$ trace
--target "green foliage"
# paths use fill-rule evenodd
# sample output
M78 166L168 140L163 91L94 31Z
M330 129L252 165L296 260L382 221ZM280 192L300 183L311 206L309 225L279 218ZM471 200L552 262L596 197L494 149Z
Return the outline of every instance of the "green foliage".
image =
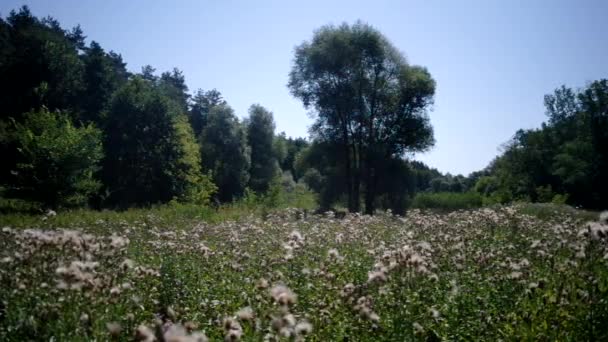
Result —
M199 89L192 98L192 104L189 113L189 118L195 134L198 139L207 122L207 117L212 108L219 105L227 105L226 101L222 97L221 93L215 89L208 91L204 91Z
M259 193L264 193L269 189L271 181L279 175L280 170L274 149L274 134L275 126L273 114L260 105L255 104L249 108L249 117L245 122L247 129L247 139L251 154L251 163L249 172L250 176L249 181L249 187L253 190Z
M200 136L200 141L203 170L211 173L214 182L218 188L217 194L220 201L227 202L237 199L243 195L249 179L250 155L250 150L247 144L246 133L231 108L227 105L219 105L212 108L207 118L207 122Z
M275 208L279 206L282 200L283 194L287 190L283 188L280 178L276 177L270 184L268 189L265 193L263 197L263 205L267 208Z
M186 116L182 115L178 115L174 122L177 138L174 149L180 151L180 157L177 161L176 172L173 176L174 183L183 188L176 190L180 200L201 205L209 205L212 197L217 191L217 186L213 183L211 173L202 173L201 162L200 148L194 136L193 131L187 120Z
M49 17L43 19L39 19L32 15L28 7L24 6L17 11L11 11L5 22L0 18L2 30L6 33L0 53L0 85L2 89L0 93L0 104L3 119L10 116L20 121L21 115L31 110L37 110L43 105L53 111L59 109L68 111L72 115L77 114L78 100L84 89L83 69L83 63L79 55L79 48L83 38L72 35L67 31L62 29L57 21Z
M179 69L175 68L170 72L163 72L158 80L159 87L165 96L172 100L178 108L180 113L185 114L188 110L188 101L190 96L187 92L188 88L185 83L185 77Z
M566 201L571 204L592 208L605 208L608 204L608 182L605 176L608 172L608 117L608 80L602 79L591 83L581 90L575 90L563 86L544 98L549 121L536 130L519 130L511 141L506 144L504 153L493 161L487 169L488 178L479 180L476 187L477 191L489 197L501 197L501 201L526 199L541 202L551 202L554 197L557 202Z
M540 186L536 188L537 200L537 202L544 203L552 202L550 201L554 198L554 194L550 185L546 185L548 186Z
M315 168L308 168L302 177L302 181L313 191L317 193L321 192L325 181L324 178L319 171Z
M9 185L9 194L21 198L39 202L46 206L54 207L74 206L86 204L90 196L99 189L100 183L92 177L98 169L98 163L102 157L101 132L92 125L77 127L73 125L67 115L60 113L53 113L43 108L42 110L25 114L23 123L15 123L13 138L19 153L18 162L14 171L15 178Z
M296 182L304 174L299 174L296 164L297 155L303 150L309 146L309 144L307 140L303 138L296 138L286 137L285 133L281 133L275 140L275 153L283 171L290 171ZM286 151L283 150L284 147Z
M474 192L458 193L445 192L443 193L419 193L412 199L412 208L427 209L458 210L461 209L472 209L480 207L483 205L483 200L482 196Z
M142 205L169 201L174 198L198 197L203 203L209 195L204 192L213 192L213 189L200 173L200 156L197 150L194 138L185 118L171 100L164 96L151 82L135 76L113 96L104 126L106 135L104 143L105 154L102 177L107 193L106 203L125 207L131 205Z
M311 130L313 137L322 142L338 146L340 153L332 156L334 166L343 167L341 181L348 198L349 211L359 211L361 188L365 188L365 212L373 215L375 203L377 176L373 169L392 158L398 158L409 152L424 151L434 144L433 131L426 112L432 103L435 90L435 83L430 74L425 68L407 64L403 55L379 31L364 23L358 22L353 25L325 26L315 32L310 42L306 41L297 47L288 85L293 95L301 100L306 107L312 109L316 115L316 120ZM333 193L331 197L338 197L340 193Z
M85 84L85 88L82 95L79 98L79 107L82 112L81 119L86 122L93 122L100 126L103 121L102 113L106 110L112 95L115 91L127 81L128 74L126 70L126 65L122 60L121 56L111 52L107 54L97 42L92 41L82 56L84 66L83 77Z

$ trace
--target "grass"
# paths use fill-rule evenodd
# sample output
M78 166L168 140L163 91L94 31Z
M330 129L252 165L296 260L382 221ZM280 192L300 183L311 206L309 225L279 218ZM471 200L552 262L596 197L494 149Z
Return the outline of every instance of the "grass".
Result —
M416 194L412 201L412 208L425 209L454 210L480 208L483 204L483 197L479 194L474 192L460 193L451 192L431 193L425 193L424 192Z
M541 203L520 203L518 206L521 213L532 215L541 219L549 219L553 216L561 214L567 215L571 217L575 217L581 220L591 221L595 221L599 218L599 213L592 211L580 209L576 209L568 205L563 204Z
M496 207L447 213L412 210L403 218L382 214L370 216L347 215L344 219L307 215L298 209L272 209L238 203L215 210L179 205L116 212L72 211L50 216L16 214L0 216L0 286L0 341L44 340L130 340L149 331L167 337L197 332L204 333L209 340L307 340L312 341L349 340L357 341L436 340L608 340L608 253L606 236L599 237L600 224L590 234L584 223L592 215L565 207L548 209L535 206Z

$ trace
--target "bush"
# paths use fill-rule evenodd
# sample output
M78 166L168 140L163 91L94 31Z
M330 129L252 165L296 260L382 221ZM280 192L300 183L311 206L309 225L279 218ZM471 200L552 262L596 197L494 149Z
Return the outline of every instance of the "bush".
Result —
M412 207L422 209L442 209L447 210L470 209L480 207L483 205L483 199L481 195L473 192L461 193L442 192L440 193L418 193L414 198L412 202Z
M85 204L88 200L99 188L100 184L93 176L98 169L98 164L102 157L101 132L92 125L80 127L75 127L66 114L58 113L53 113L43 109L37 112L30 112L25 115L23 123L14 123L14 130L12 135L18 151L18 162L13 173L15 177L8 188L8 195L27 200L38 202L45 206L52 207L71 207Z

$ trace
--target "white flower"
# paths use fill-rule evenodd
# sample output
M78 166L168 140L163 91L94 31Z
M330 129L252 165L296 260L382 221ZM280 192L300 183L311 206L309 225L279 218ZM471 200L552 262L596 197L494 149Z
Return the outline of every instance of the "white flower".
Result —
M296 335L307 335L311 333L313 328L311 324L310 323L306 321L302 321L295 326L295 331Z

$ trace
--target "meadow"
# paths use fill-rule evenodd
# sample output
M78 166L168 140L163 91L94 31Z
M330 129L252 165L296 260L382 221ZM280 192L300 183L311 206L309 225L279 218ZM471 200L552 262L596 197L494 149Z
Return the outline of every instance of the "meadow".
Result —
M404 218L384 212L374 216L350 215L338 219L331 213L316 215L298 208L236 214L225 209L202 218L194 208L94 212L83 210L56 214L0 216L0 341L52 340L57 341L107 340L140 341L316 341L563 340L608 340L608 216L550 205L541 206L517 205L448 212L410 210Z

